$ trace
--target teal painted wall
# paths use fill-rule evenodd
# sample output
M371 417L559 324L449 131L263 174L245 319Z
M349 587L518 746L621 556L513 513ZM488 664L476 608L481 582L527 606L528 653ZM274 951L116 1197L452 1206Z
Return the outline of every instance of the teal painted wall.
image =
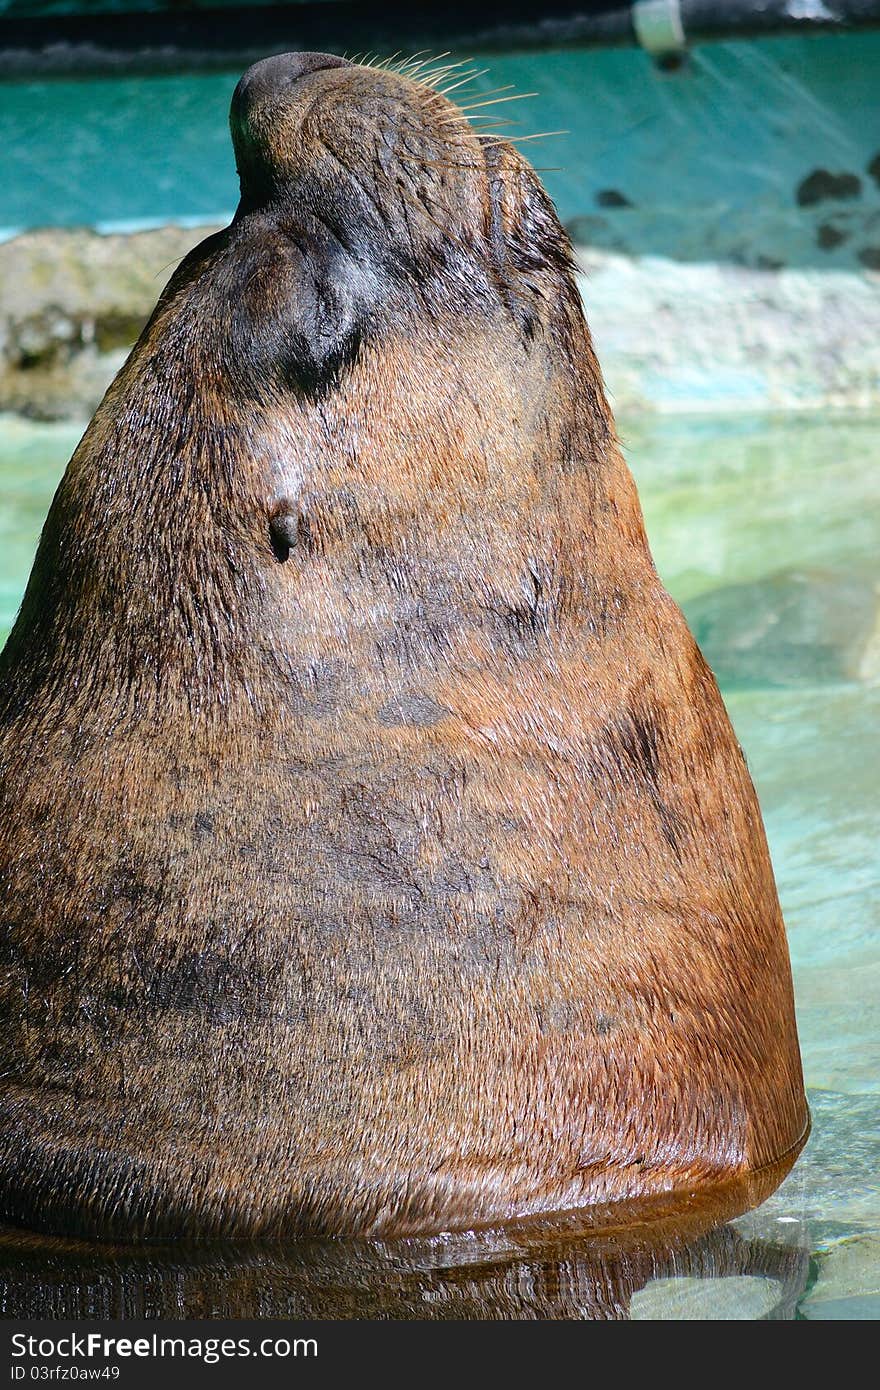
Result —
M682 69L664 74L638 49L548 51L487 57L488 74L473 84L474 91L508 84L540 95L511 106L519 134L565 129L571 133L523 146L538 166L563 166L543 177L577 240L603 248L689 260L726 260L754 266L805 265L880 267L880 33L705 44L695 49ZM5 158L0 230L43 225L141 225L175 220L210 221L227 216L236 203L236 183L226 124L228 103L238 73L11 83L0 86L0 120Z

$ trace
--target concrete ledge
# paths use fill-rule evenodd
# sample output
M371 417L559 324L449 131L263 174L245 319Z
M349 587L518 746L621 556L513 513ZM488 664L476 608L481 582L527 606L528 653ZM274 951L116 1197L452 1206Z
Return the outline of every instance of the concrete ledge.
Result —
M25 233L0 244L0 408L42 419L62 419L91 414L139 334L174 268L190 249L216 228L168 226L129 234L102 235L87 229L47 229Z

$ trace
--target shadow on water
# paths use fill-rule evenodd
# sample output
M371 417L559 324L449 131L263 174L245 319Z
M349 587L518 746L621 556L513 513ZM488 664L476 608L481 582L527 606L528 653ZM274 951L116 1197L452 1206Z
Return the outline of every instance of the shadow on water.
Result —
M434 1320L628 1319L633 1299L654 1279L710 1280L743 1277L760 1280L767 1291L765 1318L791 1319L809 1278L809 1251L742 1235L728 1222L772 1193L792 1165L794 1154L783 1162L746 1180L703 1195L509 1224L489 1230L391 1242L334 1239L287 1242L183 1242L111 1247L39 1237L7 1229L0 1232L0 1315L8 1319L244 1318Z

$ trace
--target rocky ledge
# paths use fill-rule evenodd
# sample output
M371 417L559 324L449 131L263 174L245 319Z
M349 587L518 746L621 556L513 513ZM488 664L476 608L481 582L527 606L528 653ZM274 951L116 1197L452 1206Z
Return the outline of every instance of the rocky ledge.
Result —
M616 407L630 412L710 411L880 407L880 272L845 270L761 270L720 263L691 263L627 255L581 247L581 284L601 362ZM0 244L0 409L49 420L90 415L139 332L172 270L189 249L216 228L166 226L134 233L105 235L87 229L51 229L28 232Z
M0 244L0 408L41 419L51 420L90 415L139 334L172 270L194 245L215 228L166 226L136 233L103 235L86 229L47 229L25 233Z

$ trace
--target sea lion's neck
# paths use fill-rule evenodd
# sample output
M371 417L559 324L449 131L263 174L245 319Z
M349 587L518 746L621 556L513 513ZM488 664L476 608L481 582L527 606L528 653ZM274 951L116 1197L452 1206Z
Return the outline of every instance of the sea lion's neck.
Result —
M647 560L638 502L597 399L591 364L562 374L533 347L431 321L367 343L331 393L319 401L234 370L234 345L224 327L224 296L206 294L197 276L164 300L72 458L48 517L18 621L0 660L0 717L20 711L41 690L43 710L61 707L94 725L203 718L268 719L319 671L375 666L389 685L460 650L505 656L535 645L550 627L576 637L608 623L606 595L620 590Z

